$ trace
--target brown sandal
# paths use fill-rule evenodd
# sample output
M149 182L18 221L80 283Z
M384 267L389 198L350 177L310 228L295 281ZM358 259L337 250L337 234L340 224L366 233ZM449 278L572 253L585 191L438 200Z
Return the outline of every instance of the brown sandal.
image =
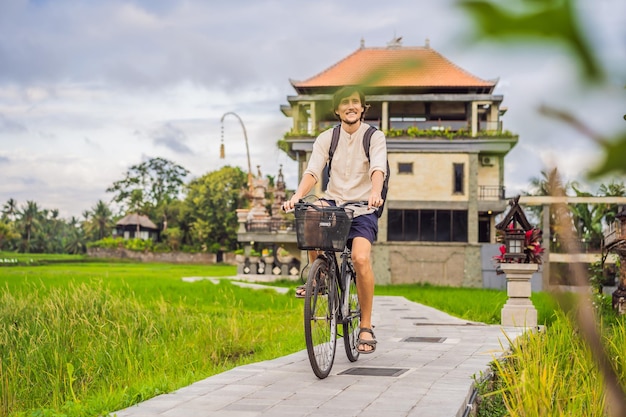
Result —
M295 291L295 297L298 298L305 298L306 292L306 285L300 285L302 286L298 286Z
M357 349L359 353L364 354L369 354L375 352L376 348L377 341L373 332L371 328L360 328ZM364 339L360 338L360 334L364 332L372 335L373 339ZM362 345L366 345L372 348L369 350L363 350L358 347Z

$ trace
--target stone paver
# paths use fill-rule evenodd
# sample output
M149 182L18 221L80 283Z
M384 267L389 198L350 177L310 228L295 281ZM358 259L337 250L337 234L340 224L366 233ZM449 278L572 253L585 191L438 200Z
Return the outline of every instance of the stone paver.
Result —
M402 297L375 296L374 315L375 331L378 342L376 353L361 356L354 364L346 358L342 341L338 341L336 358L331 374L324 380L317 379L311 370L305 350L273 360L242 366L111 414L118 417L271 417L324 416L447 417L462 416L472 391L474 375L487 370L490 362L501 355L508 344L507 337L513 340L523 333L523 328L490 326L459 319L432 308L409 301ZM379 376L342 374L355 368L363 368L374 371L383 368L398 368L405 371L397 376ZM444 339L437 342L418 338L435 338Z

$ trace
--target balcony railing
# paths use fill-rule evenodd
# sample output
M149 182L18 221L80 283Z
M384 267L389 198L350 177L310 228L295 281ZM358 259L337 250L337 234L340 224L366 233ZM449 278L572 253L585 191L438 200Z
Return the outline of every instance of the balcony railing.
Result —
M470 128L467 120L451 120L441 121L433 120L431 121L390 121L390 129L406 130L407 129L413 127L423 130L445 130L447 129L451 131L466 130Z
M245 225L247 233L248 232L266 233L283 232L295 231L295 224L294 220L248 220Z
M619 220L617 220L610 224L609 224L607 228L603 231L604 239L604 245L609 246L616 242L626 238L626 236L621 236L622 232L621 224Z
M495 200L493 201L501 200L505 200L505 186L479 186L478 195L479 200Z
M592 253L596 254L602 252L602 242L598 241L588 241L582 238L567 239L567 240L560 237L552 237L549 243L550 245L550 250L552 253L578 253L583 254ZM570 251L574 249L574 252Z

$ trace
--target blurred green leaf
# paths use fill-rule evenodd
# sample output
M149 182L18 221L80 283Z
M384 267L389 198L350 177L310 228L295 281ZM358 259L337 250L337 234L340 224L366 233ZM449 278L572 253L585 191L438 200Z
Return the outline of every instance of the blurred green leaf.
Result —
M626 175L626 164L625 160L626 154L626 132L623 132L617 139L603 143L602 146L604 149L605 158L601 166L590 172L589 175L592 178L597 178L609 173Z
M497 2L493 0L460 0L459 6L467 11L475 19L478 38L506 41L512 38L559 42L567 46L581 64L586 80L601 81L604 77L602 69L588 45L574 13L572 4L573 0L558 0Z

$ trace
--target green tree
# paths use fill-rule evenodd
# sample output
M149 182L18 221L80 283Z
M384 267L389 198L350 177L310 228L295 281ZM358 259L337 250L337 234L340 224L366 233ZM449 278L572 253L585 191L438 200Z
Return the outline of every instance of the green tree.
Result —
M556 167L548 171L541 170L541 177L532 177L530 184L530 191L524 194L531 196L552 196L556 195L567 194L567 190L572 186L568 183L564 184ZM570 215L565 211L565 206L555 205L550 205L549 210L550 236L555 237L559 235L564 231L560 230L558 219ZM544 206L530 206L529 209L537 219L540 225L543 221L543 214ZM558 241L553 249L557 250L560 247Z
M600 196L626 196L626 186L621 182L612 181L607 185L601 184L598 191ZM605 212L605 221L607 225L613 223L619 210L619 206L614 204L608 206Z
M9 221L6 219L0 219L0 250L7 251L12 251L16 246L16 244L20 237L19 233L14 229L14 223Z
M173 227L180 227L180 223L179 221L181 214L184 210L184 204L182 200L172 200L156 208L155 213L154 220L161 223L163 231Z
M170 250L177 251L180 249L182 243L183 233L180 228L176 227L169 227L161 233L161 238Z
M34 236L32 248L32 251L38 253L63 253L63 238L65 234L66 224L59 216L59 209L44 209L40 211L39 221L39 225Z
M2 212L2 218L7 219L11 221L14 221L18 212L17 202L15 199L11 198L3 205Z
M554 195L559 190L563 190L567 191L570 187L570 184L563 184L563 183L557 168L553 168L552 170L548 171L541 170L541 178L535 177L531 178L530 185L531 191L526 195L539 196L547 196Z
M584 239L585 243L592 249L600 249L604 238L603 233L604 227L613 222L618 211L618 205L614 204L576 204L571 207L573 215L574 225L577 235L580 239ZM604 197L617 197L626 196L626 189L623 183L612 181L609 185L601 184L595 196ZM573 183L572 188L578 197L594 197L592 193L580 191L578 184Z
M600 249L603 238L602 230L603 226L602 222L606 211L606 205L602 204L590 204L578 203L570 206L574 228L575 228L577 237L589 248L594 249ZM593 197L592 193L580 190L578 184L574 183L572 187L577 197Z
M234 249L237 245L237 230L238 226L236 209L244 206L247 202L242 191L245 190L247 182L247 174L237 167L226 166L217 171L211 172L190 182L185 202L186 210L183 215L184 221L188 226L188 240L190 244L197 248L219 247Z
M66 253L73 254L79 254L84 253L86 249L86 245L84 233L80 223L79 219L73 216L67 224L67 232L64 239L64 249Z
M21 252L27 253L31 252L31 239L34 233L39 227L41 215L37 203L33 201L27 201L26 206L18 212L17 228L20 233L21 237L20 247L19 248Z
M121 212L139 212L147 215L152 218L156 215L156 209L177 199L184 187L184 178L188 175L189 171L183 167L165 159L157 157L137 165L131 166L122 180L117 181L105 191L114 193L112 201L121 205Z
M84 212L83 215L85 218L83 225L84 232L88 240L100 240L110 235L113 227L112 213L108 205L100 199L92 209Z

